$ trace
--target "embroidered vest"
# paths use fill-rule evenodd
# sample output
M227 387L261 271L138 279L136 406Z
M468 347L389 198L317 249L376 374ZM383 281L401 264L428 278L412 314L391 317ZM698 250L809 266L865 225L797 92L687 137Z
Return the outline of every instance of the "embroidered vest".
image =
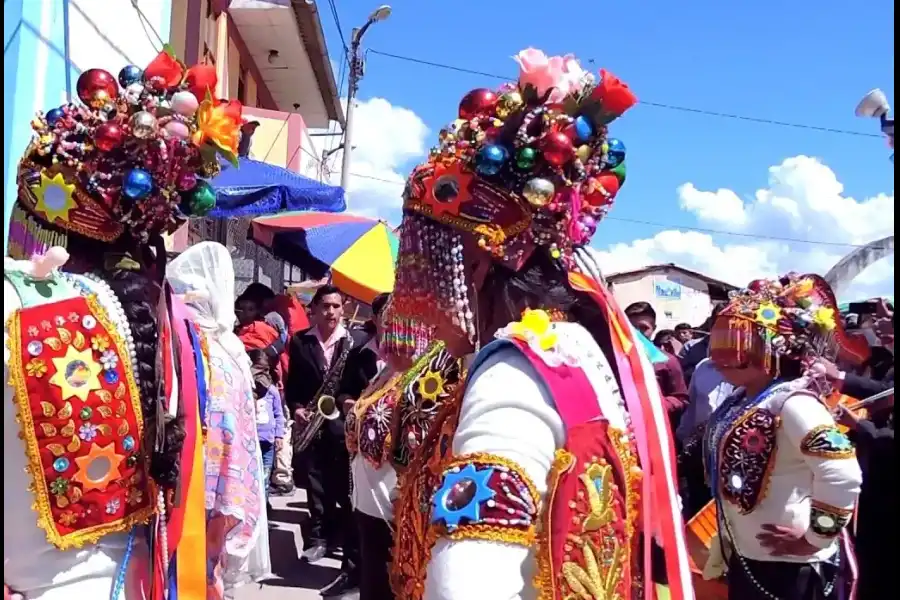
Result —
M24 304L8 320L10 379L33 484L38 525L45 530L48 540L61 550L94 543L106 534L126 531L152 516L155 493L146 472L142 446L142 415L139 392L127 341L95 294L75 286L59 273L38 281L16 271L5 274Z

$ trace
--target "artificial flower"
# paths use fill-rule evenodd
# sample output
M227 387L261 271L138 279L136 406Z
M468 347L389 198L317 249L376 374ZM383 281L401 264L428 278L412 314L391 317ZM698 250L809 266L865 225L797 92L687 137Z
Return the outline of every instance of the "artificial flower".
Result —
M181 83L184 76L184 65L164 48L151 63L144 69L144 77L146 81L154 83L165 89L171 89L177 86Z
M111 342L110 338L105 335L100 335L92 337L91 342L92 349L98 352L102 353L109 349Z
M600 75L600 80L598 84L591 94L592 99L600 103L604 112L618 116L621 115L637 103L637 99L628 86L613 74L601 68Z
M836 326L835 313L834 309L826 307L820 307L813 313L813 323L823 328L828 331L834 330Z
M197 146L201 146L209 141L222 150L229 152L233 155L237 154L241 134L242 116L241 118L242 104L237 101L214 100L207 94L206 98L201 104L197 113L197 119L198 131L194 134L193 141Z
M61 524L68 527L73 525L79 518L71 511L65 511L60 514L59 519Z
M546 311L526 309L522 316L521 321L510 324L509 329L510 336L529 342L536 342L539 347L545 351L552 349L557 344L557 335L552 331L550 315Z
M777 325L782 315L780 308L774 304L768 302L761 305L756 312L756 318L757 322L767 327L772 327Z
M26 363L26 371L29 376L39 378L46 374L48 369L47 364L42 359L35 358Z
M184 81L188 89L197 98L198 102L203 102L207 95L215 93L217 82L217 75L215 67L211 65L199 64L188 69Z
M588 74L583 70L573 55L549 57L542 51L533 48L529 48L520 52L514 59L520 65L519 83L520 89L530 85L536 89L538 96L542 97L549 92L548 103L554 104L562 102L568 96L581 90Z

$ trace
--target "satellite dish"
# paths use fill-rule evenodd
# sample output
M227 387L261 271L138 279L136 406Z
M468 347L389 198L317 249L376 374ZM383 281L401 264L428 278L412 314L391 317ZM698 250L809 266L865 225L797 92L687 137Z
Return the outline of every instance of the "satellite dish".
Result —
M884 93L879 89L874 89L865 95L858 105L855 111L857 117L879 118L887 114L890 110L890 105Z

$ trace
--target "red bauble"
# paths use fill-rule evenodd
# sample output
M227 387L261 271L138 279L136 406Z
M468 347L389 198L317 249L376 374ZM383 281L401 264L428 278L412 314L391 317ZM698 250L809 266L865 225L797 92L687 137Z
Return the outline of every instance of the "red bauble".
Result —
M109 101L114 101L118 98L119 88L116 78L108 72L102 69L88 69L80 75L77 82L77 94L83 103L90 105L99 92L104 92Z
M459 106L459 118L469 120L476 116L491 114L498 101L498 96L491 90L484 88L479 88L472 91L465 95Z
M618 191L620 186L618 178L612 173L605 172L597 175L588 180L588 187L591 191L584 195L584 200L590 205L594 207L601 207L606 206L612 203Z
M95 146L101 151L108 152L120 146L125 138L125 132L117 123L111 122L107 122L97 127L93 137Z
M545 160L550 163L556 166L561 166L567 163L575 157L575 150L571 140L564 132L551 132L544 135L540 141L540 149Z

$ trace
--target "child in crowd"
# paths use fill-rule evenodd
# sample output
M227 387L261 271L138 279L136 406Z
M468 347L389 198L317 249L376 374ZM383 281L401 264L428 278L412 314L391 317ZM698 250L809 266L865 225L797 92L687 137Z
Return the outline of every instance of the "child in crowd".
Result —
M268 483L273 468L275 455L283 445L285 434L285 417L280 393L274 383L269 358L265 351L258 349L254 349L247 352L252 364L251 369L254 380L254 393L256 401L257 427L266 479Z

